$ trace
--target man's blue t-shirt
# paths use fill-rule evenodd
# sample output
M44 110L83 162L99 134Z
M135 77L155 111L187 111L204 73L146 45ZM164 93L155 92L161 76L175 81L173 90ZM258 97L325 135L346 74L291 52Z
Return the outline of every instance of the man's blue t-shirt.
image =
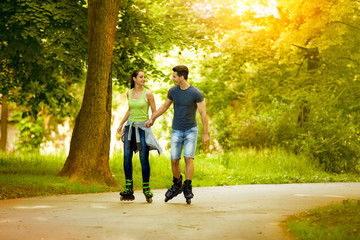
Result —
M197 126L196 117L197 103L202 102L204 99L202 92L198 89L190 85L190 87L185 90L181 90L179 84L169 89L167 98L173 101L174 107L174 115L172 128L178 130L185 131L194 127Z

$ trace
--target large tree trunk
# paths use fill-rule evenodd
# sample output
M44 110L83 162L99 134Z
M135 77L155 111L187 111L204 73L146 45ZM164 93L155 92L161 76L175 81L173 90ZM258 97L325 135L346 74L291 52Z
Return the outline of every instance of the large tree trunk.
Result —
M8 107L7 100L6 96L3 96L2 100L1 117L1 131L0 148L1 150L6 152L7 139L8 131Z
M63 168L58 175L63 176L67 176L71 179L92 183L106 184L110 186L119 185L112 176L109 166L109 157L111 133L110 131L111 117L112 87L112 76L111 72L112 58L116 27L118 19L118 14L121 0L88 0L88 69L86 82L84 96L81 108L76 120L71 140L69 154Z

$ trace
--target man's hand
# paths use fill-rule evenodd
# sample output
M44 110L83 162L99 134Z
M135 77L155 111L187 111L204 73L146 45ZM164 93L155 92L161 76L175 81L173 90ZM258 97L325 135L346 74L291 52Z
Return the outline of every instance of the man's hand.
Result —
M202 138L203 148L204 146L204 151L207 152L209 147L210 139L210 138L208 134L203 134Z
M148 128L152 126L153 125L153 121L154 120L150 119L144 124L144 127Z

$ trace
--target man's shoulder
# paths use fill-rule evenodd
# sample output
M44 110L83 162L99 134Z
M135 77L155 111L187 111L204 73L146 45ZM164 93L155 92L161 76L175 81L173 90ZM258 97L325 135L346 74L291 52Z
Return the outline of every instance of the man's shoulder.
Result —
M174 86L169 89L169 91L173 91L179 89L179 86L177 85Z
M191 90L196 93L198 94L198 93L202 94L202 91L194 86L192 84L191 86Z
M179 90L179 86L176 85L172 87L168 90L169 95L170 94L171 94L178 91Z
M198 91L202 91L200 90L196 87L192 85L190 85L191 89Z

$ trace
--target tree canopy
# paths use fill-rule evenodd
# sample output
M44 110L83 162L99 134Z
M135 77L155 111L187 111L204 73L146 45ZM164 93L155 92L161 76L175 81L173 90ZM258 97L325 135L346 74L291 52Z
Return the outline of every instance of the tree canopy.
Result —
M360 57L360 2L356 0L320 0L315 2L308 0L245 0L178 0L174 1L124 0L120 5L114 47L112 66L112 79L117 86L128 87L128 76L131 71L139 68L146 69L152 79L164 79L166 74L158 68L157 56L169 54L169 50L179 47L179 55L187 49L192 51L197 60L193 67L200 70L196 84L204 92L211 122L212 137L224 151L236 148L249 147L254 148L281 147L297 153L304 153L318 161L329 171L360 171L359 95ZM87 57L87 3L83 1L39 1L19 0L0 2L0 61L0 93L11 101L25 106L30 115L37 116L41 104L46 105L52 115L75 114L67 112L67 106L75 99L69 88L73 83L83 81L88 66Z

